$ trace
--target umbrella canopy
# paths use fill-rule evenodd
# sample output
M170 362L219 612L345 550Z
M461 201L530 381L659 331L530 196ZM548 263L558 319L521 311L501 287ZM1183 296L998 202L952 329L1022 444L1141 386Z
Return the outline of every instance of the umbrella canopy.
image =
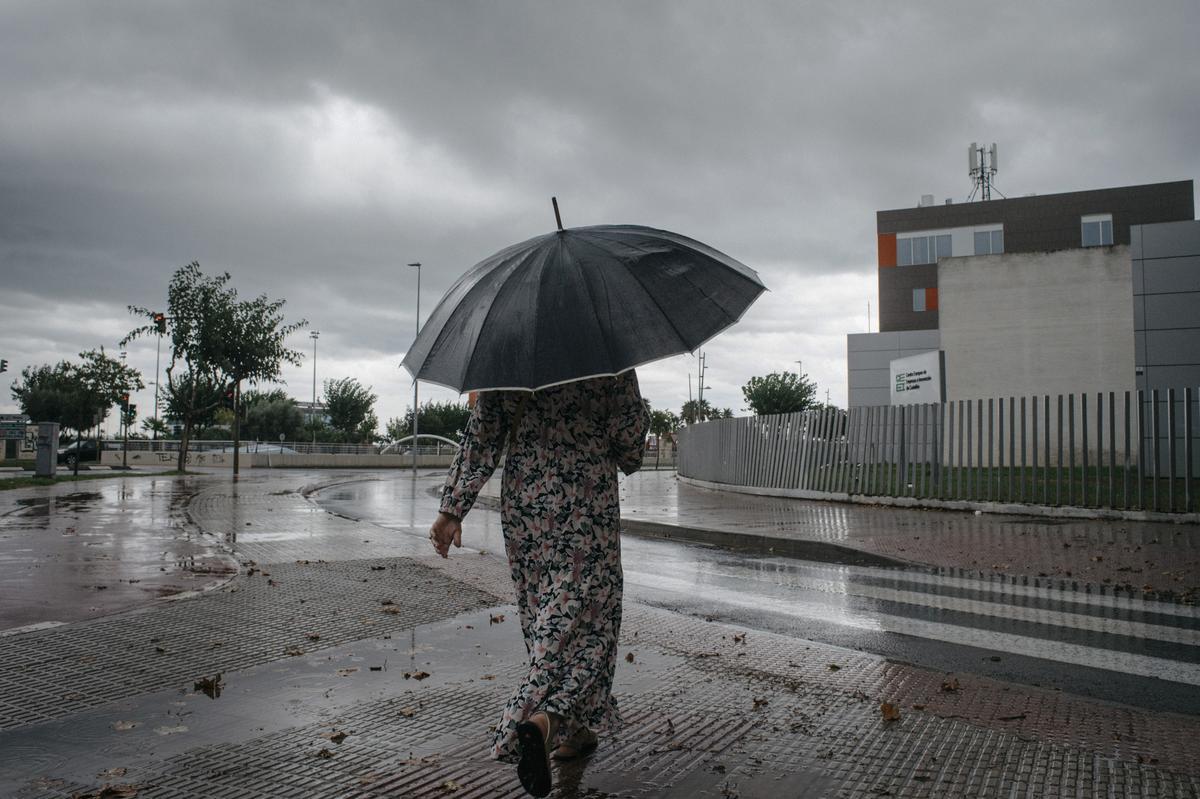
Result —
M537 389L594 376L613 375L663 357L692 351L737 320L765 288L755 271L724 254L690 238L675 233L638 226L618 225L562 229L506 248L474 266L453 285L439 303L402 362L415 378L463 391L497 389Z

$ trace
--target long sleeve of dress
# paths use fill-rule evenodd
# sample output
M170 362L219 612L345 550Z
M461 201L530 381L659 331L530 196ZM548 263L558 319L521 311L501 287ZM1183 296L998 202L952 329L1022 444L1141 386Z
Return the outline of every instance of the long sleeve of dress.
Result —
M621 470L628 475L638 471L642 465L647 435L650 423L649 413L640 394L636 374L632 369L615 378L613 402L613 409L609 419L610 452Z
M502 395L497 391L480 392L468 422L458 451L452 463L442 491L440 510L461 519L469 512L482 488L494 471L505 447L508 422Z

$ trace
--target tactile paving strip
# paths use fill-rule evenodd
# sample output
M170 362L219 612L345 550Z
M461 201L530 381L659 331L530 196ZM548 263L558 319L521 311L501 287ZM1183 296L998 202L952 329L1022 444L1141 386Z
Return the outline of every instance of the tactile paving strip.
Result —
M133 613L12 636L5 640L5 657L0 666L0 728L12 728L64 716L114 700L178 685L186 686L203 674L231 671L287 657L291 652L323 648L400 630L494 602L491 596L449 580L438 572L406 559L374 559L361 561L276 564L251 576L244 576L217 592ZM320 634L319 645L308 639L310 633Z

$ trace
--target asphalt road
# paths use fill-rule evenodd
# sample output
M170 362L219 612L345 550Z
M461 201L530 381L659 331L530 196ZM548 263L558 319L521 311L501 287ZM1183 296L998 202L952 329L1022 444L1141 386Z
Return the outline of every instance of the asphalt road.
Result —
M835 565L788 558L759 556L627 535L622 539L627 598L674 611L874 653L900 661L949 672L975 674L1163 711L1200 714L1200 610L1192 606L1087 591L1024 584L1007 577L966 576L935 569L888 569ZM314 497L324 509L424 539L436 509L432 478L415 481L407 476L342 484L318 492ZM498 514L478 508L464 524L466 548L503 558L503 543Z

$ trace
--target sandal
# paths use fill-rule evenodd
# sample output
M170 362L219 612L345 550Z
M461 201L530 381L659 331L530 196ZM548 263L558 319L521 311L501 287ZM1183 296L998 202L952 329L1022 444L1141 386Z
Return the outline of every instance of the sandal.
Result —
M572 760L586 757L596 750L598 746L598 738L592 730L584 726L580 726L569 738L556 748L552 754L552 758L556 760Z
M516 728L519 751L517 770L518 777L525 790L534 797L545 797L550 793L552 785L550 760L548 746L554 739L558 724L553 717L542 711L538 711L534 716L541 714L547 719L547 733L544 737L541 728L530 719L519 723Z

